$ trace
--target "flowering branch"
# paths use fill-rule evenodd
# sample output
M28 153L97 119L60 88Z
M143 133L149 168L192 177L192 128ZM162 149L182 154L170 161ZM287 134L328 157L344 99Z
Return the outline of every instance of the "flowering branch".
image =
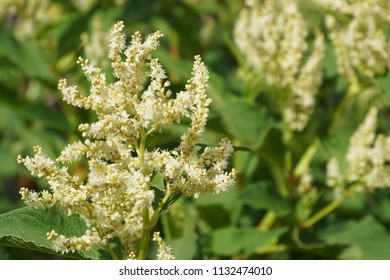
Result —
M205 192L218 193L229 189L234 183L235 171L227 172L228 159L233 151L232 145L227 139L223 139L218 147L206 147L202 152L198 144L204 131L208 115L208 106L211 101L206 95L208 75L207 69L199 56L195 56L192 77L188 80L184 90L174 94L168 89L170 84L164 71L158 60L150 55L158 47L162 32L155 32L142 41L141 33L137 32L131 37L131 43L126 47L123 22L117 22L111 31L108 56L116 79L115 83L108 83L101 69L91 65L87 59L79 58L77 62L91 84L89 95L81 94L77 86L70 86L65 79L60 80L58 86L65 101L71 105L95 111L98 120L94 123L80 124L79 128L85 140L68 145L55 161L47 157L38 146L34 149L36 156L23 158L18 155L18 162L24 164L33 176L47 178L51 190L38 193L22 188L20 192L25 203L34 208L49 208L57 205L68 215L77 214L84 220L89 228L82 237L67 237L52 231L47 236L52 240L54 249L63 253L79 250L88 250L99 244L107 246L109 239L117 237L121 242L123 256L145 259L150 232L159 218L162 210L175 192L195 196ZM183 117L192 120L189 129L181 137L180 144L174 150L147 149L147 138L152 132L162 133L163 128L180 122ZM68 173L68 164L80 160L84 156L88 161L88 175L85 181ZM166 190L164 199L153 208L155 194L150 180L157 172L162 176ZM113 258L113 252L109 249Z

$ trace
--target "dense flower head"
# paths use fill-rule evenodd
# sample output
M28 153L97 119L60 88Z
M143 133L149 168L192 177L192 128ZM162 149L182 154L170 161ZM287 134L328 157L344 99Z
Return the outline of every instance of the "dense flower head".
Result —
M368 113L365 119L355 132L350 139L348 150L346 156L346 169L341 172L338 160L332 157L327 166L327 185L334 188L336 197L341 198L345 191L357 192L373 190L377 188L390 187L390 137L380 134L376 134L377 114L377 109L373 106Z
M313 2L327 10L326 21L326 25L329 30L329 36L332 42L338 61L338 71L342 75L352 84L357 80L359 75L370 77L383 73L390 67L390 42L386 34L390 27L390 2L387 0L368 0L364 1L356 0L339 0L335 1L331 0L322 0Z
M151 183L152 178L159 173L163 179L165 188L170 191L191 195L207 192L217 193L228 189L234 183L235 171L227 172L228 159L233 151L231 143L227 139L222 139L219 146L201 149L199 142L205 129L210 101L206 94L208 72L206 67L199 56L195 56L192 77L188 80L184 90L174 94L169 90L169 81L158 59L152 57L152 52L158 47L162 32L156 32L143 39L139 32L135 32L131 38L131 43L126 45L123 22L119 22L111 29L108 54L116 81L109 84L101 69L91 64L87 59L79 58L77 62L90 82L90 91L88 95L82 94L77 86L69 85L65 79L60 80L58 86L66 102L72 105L95 111L97 118L97 122L80 124L79 129L86 140L67 145L55 161L45 155L40 147L35 147L35 156L23 158L18 155L18 161L26 166L34 176L47 178L51 190L37 193L22 188L20 193L27 204L36 208L60 206L68 215L78 213L90 229L81 237L65 237L53 231L48 234L49 239L53 240L56 251L67 252L82 249L89 249L96 244L106 244L109 238L117 237L121 240L124 255L134 254L136 240L141 237L143 228L143 212L145 208L151 215L155 210L152 205L155 199L155 193ZM151 133L162 133L164 128L180 122L184 118L189 118L191 127L181 136L179 145L174 150L155 149L147 150L146 139ZM88 159L88 177L84 180L70 174L67 165L84 158Z
M244 57L246 66L264 76L266 84L272 87L276 87L288 93L288 99L283 101L282 113L286 124L293 130L303 130L311 116L315 102L315 98L322 79L322 70L321 61L324 55L323 36L318 29L315 34L311 55L307 57L309 46L307 39L309 32L305 21L295 0L280 0L274 1L268 0L262 1L246 1L246 6L241 11L234 30L234 37L236 45Z
M165 244L165 243L160 236L160 234L159 232L155 232L153 235L153 241L156 241L158 244L157 259L160 260L171 260L175 259L172 248L168 245Z
M5 20L11 16L16 17L13 23L15 30L15 35L19 38L23 38L32 36L35 33L37 28L43 24L49 21L48 13L52 13L53 11L49 0L2 0L0 3L0 20Z
M57 21L61 16L66 16L67 12L71 11L75 9L80 10L90 10L97 4L97 0L76 0L64 1L42 0L0 0L0 20L13 27L15 36L19 39L23 39L35 36L45 25ZM104 3L119 6L123 6L128 0L106 0Z

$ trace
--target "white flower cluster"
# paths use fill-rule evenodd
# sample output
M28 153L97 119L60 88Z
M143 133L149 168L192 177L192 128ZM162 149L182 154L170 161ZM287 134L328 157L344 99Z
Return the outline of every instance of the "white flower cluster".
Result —
M300 177L299 182L297 188L297 190L298 194L302 197L310 196L311 197L315 197L316 193L317 192L315 187L314 187L312 182L313 180L313 178L310 172L308 171L307 171Z
M173 256L173 251L172 247L169 246L165 244L165 243L160 236L160 234L159 232L155 232L153 235L153 241L155 241L158 243L157 258L159 260L171 260L175 259L174 254Z
M32 36L36 31L37 27L49 21L48 13L54 12L53 11L50 6L50 0L0 0L0 20L5 20L13 18L11 24L15 24L15 35L19 38L23 38Z
M368 77L372 77L378 74L383 74L390 66L390 41L386 33L390 27L390 2L387 0L368 0L364 1L356 0L321 0L313 2L329 11L326 17L326 25L329 30L329 35L336 53L338 62L338 71L342 75L351 83L355 82L360 74Z
M44 191L38 194L22 188L20 193L27 204L36 208L58 206L68 214L78 213L90 228L84 236L67 238L51 231L49 238L55 241L55 249L65 252L81 249L87 249L96 244L106 244L108 239L116 236L121 240L124 256L137 251L135 245L143 233L145 211L151 216L155 210L152 205L155 196L151 181L158 172L163 179L167 191L195 195L204 192L216 193L227 190L234 183L235 171L227 172L228 159L234 150L228 140L223 139L218 147L208 147L203 150L198 144L205 129L210 100L205 93L208 77L208 71L199 56L195 57L192 74L192 78L188 80L184 90L174 94L168 89L169 83L166 79L166 75L158 60L151 57L151 53L158 47L162 32L157 32L150 35L143 41L139 32L134 33L130 44L126 47L123 22L117 22L111 30L109 44L109 56L116 81L110 84L100 69L92 65L86 60L79 58L78 62L91 84L89 96L81 94L77 86L69 86L66 80L60 80L58 86L66 102L72 105L95 111L97 115L97 121L91 124L81 124L79 128L85 140L68 145L55 161L48 158L39 147L35 147L35 156L23 158L19 156L18 161L26 166L35 177L46 177L50 185L51 192ZM147 150L146 139L152 132L161 133L164 127L180 122L183 117L190 119L191 124L187 132L182 135L179 146L172 150L153 149ZM85 182L77 177L69 174L67 165L83 158L88 159L88 177Z
M346 157L346 168L341 172L338 160L332 157L327 166L327 185L334 188L336 198L341 198L346 191L354 192L369 191L378 188L390 187L390 137L387 137L382 134L376 135L375 131L377 122L377 108L371 108L364 121L359 127L350 139L348 150Z
M307 124L315 104L315 98L322 80L322 70L321 61L324 55L323 36L319 31L315 31L315 37L310 58L305 55L309 47L306 41L308 36L307 25L301 13L295 0L266 0L262 3L253 1L246 1L246 6L241 11L234 30L234 37L236 45L244 56L248 67L263 75L268 86L280 88L288 93L287 101L283 99L283 113L286 124L293 130L303 130Z
M78 10L88 10L93 8L93 6L97 4L98 0L77 0L65 1L41 0L0 0L0 22L3 21L13 26L15 32L15 36L20 39L28 38L34 36L45 24L56 21L65 14L65 11L68 10L69 2ZM112 5L121 6L125 4L128 0L108 0L112 2Z
M97 16L92 21L92 29L91 33L85 32L81 34L81 38L84 52L84 56L89 60L91 64L96 65L100 65L101 67L105 67L109 66L110 61L108 59L106 55L108 50L108 31L103 30L102 22L101 18Z

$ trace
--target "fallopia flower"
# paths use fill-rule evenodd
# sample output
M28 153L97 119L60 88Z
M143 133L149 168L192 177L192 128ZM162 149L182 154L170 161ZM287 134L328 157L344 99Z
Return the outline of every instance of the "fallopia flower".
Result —
M135 32L131 38L131 43L126 46L123 22L117 22L110 33L108 57L111 61L115 82L109 83L102 70L81 57L77 61L91 85L89 94L82 93L78 86L69 85L65 79L60 80L58 86L65 101L71 105L95 111L97 118L97 122L80 124L79 129L85 139L68 145L55 161L45 155L40 147L35 147L35 156L23 158L19 156L18 161L26 166L34 176L47 178L51 190L37 193L22 188L20 192L24 201L32 207L37 208L58 206L67 214L78 214L89 227L82 237L67 237L52 231L48 233L49 239L53 240L54 248L62 252L71 252L81 249L87 250L98 244L106 244L110 238L117 237L121 241L123 256L133 256L140 239L145 233L145 223L149 228L156 222L153 217L158 217L161 208L154 206L156 189L150 184L155 176L159 176L163 179L166 195L181 193L187 195L197 195L204 192L218 193L229 189L234 184L235 170L227 172L228 160L233 151L231 143L226 139L222 139L219 146L201 149L200 142L204 131L208 115L208 106L211 101L206 94L208 72L199 55L195 57L192 74L183 90L174 94L169 89L170 84L163 68L157 59L152 57L152 53L159 45L159 39L164 35L160 32L156 32L143 39L139 32ZM156 148L148 150L146 143L149 135L163 133L163 129L179 122L185 117L191 122L188 130L181 136L178 146L170 150ZM88 177L83 180L69 173L69 165L84 158L88 160Z

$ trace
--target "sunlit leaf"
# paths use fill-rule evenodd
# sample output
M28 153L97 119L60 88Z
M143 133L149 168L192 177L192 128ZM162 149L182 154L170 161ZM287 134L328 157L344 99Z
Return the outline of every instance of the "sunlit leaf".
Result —
M230 134L240 141L242 145L246 146L255 150L260 147L264 140L267 133L271 127L272 122L265 108L254 105L241 100L230 100L223 108L219 109L226 127L226 128Z
M67 216L56 208L44 210L37 210L27 207L23 207L0 215L0 246L6 246L23 248L66 257L80 259L99 259L104 258L104 252L99 252L99 248L93 248L90 252L82 251L72 254L71 253L63 255L53 250L51 241L47 239L47 232L53 230L68 237L77 236L81 236L87 228L84 222L77 215Z
M227 227L214 232L213 237L212 247L211 248L214 253L220 255L234 255L242 253L249 253L254 252L257 247L260 247L268 244L268 243L273 241L287 231L287 228L281 228L273 230L265 231L260 231L255 228L243 228Z
M249 205L254 208L261 209L270 209L274 211L277 215L282 216L288 214L291 210L288 200L287 200L272 189L268 183L261 182L257 182L249 185L245 187L244 191L239 195L239 201L245 204Z
M351 245L340 257L350 259L390 259L390 250L388 249L390 246L390 233L379 223L371 216L367 216L359 221L349 221L336 225L331 228L322 231L320 236L329 244Z

